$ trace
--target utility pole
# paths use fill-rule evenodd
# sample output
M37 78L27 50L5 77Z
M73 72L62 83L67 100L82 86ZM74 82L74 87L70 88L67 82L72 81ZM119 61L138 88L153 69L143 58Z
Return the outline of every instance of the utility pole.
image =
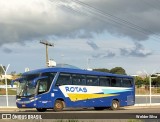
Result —
M40 43L45 45L46 47L46 67L48 67L48 60L49 62L48 55L48 46L54 46L54 44L52 43L47 42L49 41L40 41Z

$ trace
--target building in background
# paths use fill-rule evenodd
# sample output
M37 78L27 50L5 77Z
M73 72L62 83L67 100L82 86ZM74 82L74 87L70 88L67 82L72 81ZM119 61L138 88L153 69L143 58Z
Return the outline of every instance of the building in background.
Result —
M11 75L6 75L6 78L12 80L13 78L13 76ZM5 79L5 75L0 75L0 80L1 80Z

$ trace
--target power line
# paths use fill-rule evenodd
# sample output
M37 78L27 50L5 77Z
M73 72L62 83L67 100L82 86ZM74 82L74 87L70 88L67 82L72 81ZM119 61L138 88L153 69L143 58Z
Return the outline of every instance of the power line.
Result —
M76 3L82 6L83 7L85 8L81 10L78 9L78 8L75 10L71 7L69 6L65 6L69 8L70 7L71 9L71 10L79 12L77 13L81 12L81 14L84 9L88 11L86 12L88 12L93 15L95 15L95 14L104 18L107 18L107 20L109 20L117 24L118 25L125 25L124 27L130 28L130 29L138 31L144 34L144 35L148 35L147 36L151 34L154 34L152 37L152 39L156 40L157 42L157 39L160 39L159 34L156 34L152 31L150 30L146 30L148 29L142 28L142 27L131 22L120 18L115 16L112 14L107 12L103 12L103 11L90 5L85 3L78 0L65 0L65 1L69 3L71 1ZM61 1L63 0L58 0ZM64 2L64 0L62 1ZM106 21L106 19L104 20Z
M151 6L152 8L157 9L158 8L159 10L160 5L159 7L160 4L157 2L153 0L151 2L149 1L143 0L144 4L148 5L146 6Z
M155 33L151 31L141 27L142 26L140 26L128 21L115 16L113 14L106 12L103 11L90 5L85 3L78 0L70 0L73 1L83 6L85 6L89 8L91 10L93 10L98 13L103 15L114 19L113 21L114 22L118 23L116 22L118 21L114 21L114 20L118 20L119 21L118 24L119 22L128 26L129 28L137 30L140 32L144 32L142 33L149 35L147 34L153 33L153 34ZM157 39L158 37L160 39L159 35L160 36L159 34L155 34Z

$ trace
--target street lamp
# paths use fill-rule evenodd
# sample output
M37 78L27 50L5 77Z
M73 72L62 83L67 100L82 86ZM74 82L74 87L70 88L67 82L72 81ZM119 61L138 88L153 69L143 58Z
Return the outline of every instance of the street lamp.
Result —
M152 80L152 76L156 70L153 72L151 73L153 74L148 74L144 69L144 71L149 77L149 83L150 93L149 91L150 95L149 94L150 98L150 107L152 102L151 96L152 94L151 88L153 86L151 84Z
M1 63L1 66L4 72L5 78L6 90L6 96L7 108L8 106L8 91L7 78L6 79L8 69L10 65L9 63L6 69L4 69L4 68Z

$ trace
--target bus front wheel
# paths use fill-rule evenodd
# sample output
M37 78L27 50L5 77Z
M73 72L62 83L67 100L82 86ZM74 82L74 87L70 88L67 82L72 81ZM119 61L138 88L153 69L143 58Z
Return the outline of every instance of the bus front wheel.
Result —
M57 111L62 111L64 107L63 104L64 103L60 100L56 100L54 105L54 109L53 107L54 111L59 112Z
M48 109L45 108L36 108L38 112L44 112Z
M115 100L112 101L111 110L115 110L119 109L119 101Z

